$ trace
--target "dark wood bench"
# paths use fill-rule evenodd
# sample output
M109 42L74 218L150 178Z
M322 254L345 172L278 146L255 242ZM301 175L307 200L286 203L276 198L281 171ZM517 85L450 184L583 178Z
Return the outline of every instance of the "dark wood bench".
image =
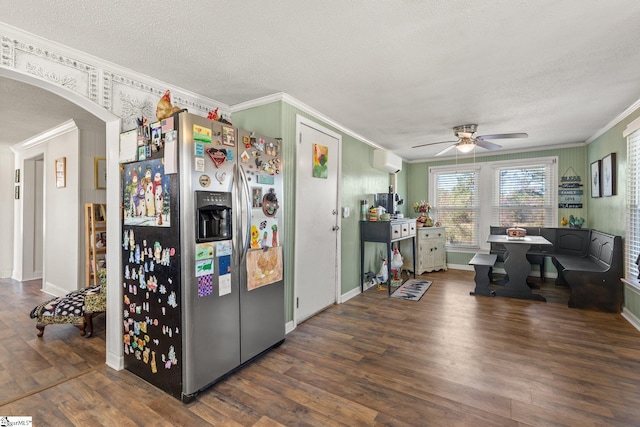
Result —
M470 295L474 295L495 296L494 292L490 290L489 286L488 286L491 281L493 267L495 264L498 256L495 254L482 254L478 253L469 261L469 265L474 265L475 275L475 282L476 286L474 291L470 292Z
M545 257L552 257L557 254L580 256L585 256L589 247L589 240L591 233L591 229L565 228L543 227L523 227L527 230L527 235L539 235L547 239L553 245L533 245L527 253L527 258L532 265L539 265L540 277L544 282L545 278L544 271ZM506 249L501 243L492 243L490 253L498 255L497 262L504 262ZM505 234L507 227L490 226L490 234L498 235ZM560 284L556 280L556 284Z
M623 286L620 280L623 275L623 261L621 237L611 235L594 230L578 228L525 227L528 235L540 235L553 244L549 246L532 247L526 256L532 264L540 260L541 277L544 277L544 258L549 257L556 268L558 273L555 285L571 287L571 294L568 307L579 308L587 308L617 313L621 311L623 299ZM498 255L497 262L503 262L506 249L501 244L492 244L490 252ZM506 234L506 227L491 226L491 234Z
M587 254L581 255L557 253L552 254L552 260L558 271L557 284L570 286L571 294L568 305L573 308L584 308L616 313L621 312L624 294L621 279L623 272L623 258L621 237L607 234L591 229Z

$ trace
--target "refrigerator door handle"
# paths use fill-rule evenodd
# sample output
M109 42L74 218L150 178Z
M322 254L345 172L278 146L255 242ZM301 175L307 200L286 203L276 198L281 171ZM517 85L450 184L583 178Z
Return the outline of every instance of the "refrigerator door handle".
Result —
M239 248L238 240L240 235L242 231L242 226L241 221L235 221L235 218L240 218L238 214L234 215L234 220L233 224L234 230L232 236L232 253L234 256L235 264L239 265L240 260L239 258L237 249ZM235 163L233 166L233 182L232 189L236 196L234 199L233 212L240 212L240 208L241 204L240 199L240 191L239 178L238 167Z
M240 175L239 173L241 183L244 191L244 207L246 210L246 229L243 244L241 248L241 263L245 259L250 243L251 212L251 200L249 187L248 182L245 171L242 166L239 167Z

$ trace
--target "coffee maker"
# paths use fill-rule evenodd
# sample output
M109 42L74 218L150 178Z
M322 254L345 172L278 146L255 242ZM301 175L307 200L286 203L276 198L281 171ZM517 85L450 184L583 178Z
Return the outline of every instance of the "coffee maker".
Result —
M378 193L374 195L374 205L384 207L387 213L391 214L392 217L394 217L397 212L398 214L397 207L405 202L399 198L398 194L393 192L393 186L389 186L389 193Z

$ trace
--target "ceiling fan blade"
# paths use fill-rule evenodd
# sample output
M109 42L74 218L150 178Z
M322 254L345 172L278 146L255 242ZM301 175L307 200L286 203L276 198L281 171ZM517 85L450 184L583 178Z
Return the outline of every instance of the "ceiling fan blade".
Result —
M456 147L456 144L453 144L437 153L435 156L439 156L444 154L450 150Z
M519 138L525 138L529 137L527 133L510 133L506 134L501 134L485 135L479 136L476 138L485 140L490 139L498 139Z
M412 146L412 148L417 148L421 147L434 145L446 143L454 143L458 142L458 140L454 140L452 141L442 141L438 142L428 143Z
M475 144L480 147L484 148L488 150L497 150L503 147L499 145L491 142L480 139L476 139Z

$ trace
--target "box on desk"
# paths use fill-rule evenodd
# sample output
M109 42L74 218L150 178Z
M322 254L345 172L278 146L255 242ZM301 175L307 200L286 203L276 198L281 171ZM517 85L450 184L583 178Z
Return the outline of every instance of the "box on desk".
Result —
M507 228L506 232L507 234L507 238L510 240L523 240L526 236L526 229L517 227L513 227L511 228Z

